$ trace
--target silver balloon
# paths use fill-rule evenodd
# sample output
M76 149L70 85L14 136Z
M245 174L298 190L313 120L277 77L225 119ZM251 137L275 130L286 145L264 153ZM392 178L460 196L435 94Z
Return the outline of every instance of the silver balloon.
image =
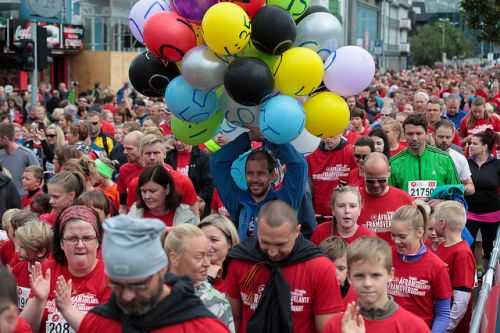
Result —
M324 61L335 49L344 45L343 27L337 18L333 14L322 12L318 12L309 15L302 20L297 26L297 38L293 46L309 48L317 52Z
M235 125L242 128L257 127L259 126L259 114L260 106L248 106L240 104L231 99L225 90L220 98L219 102L220 108L224 113L226 120Z
M196 88L204 90L209 90L223 84L224 78L224 74L228 64L224 59L216 55L204 45L193 48L185 54L182 61L180 71L185 80L191 85Z

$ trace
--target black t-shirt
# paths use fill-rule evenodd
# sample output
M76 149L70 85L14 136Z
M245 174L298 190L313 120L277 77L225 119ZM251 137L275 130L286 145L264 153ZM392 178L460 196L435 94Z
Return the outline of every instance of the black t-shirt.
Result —
M468 159L473 181L475 188L475 192L473 195L465 197L467 202L469 211L476 213L488 213L500 210L500 201L498 191L500 184L500 161L493 157L489 157L491 158L479 167L477 163L472 159Z

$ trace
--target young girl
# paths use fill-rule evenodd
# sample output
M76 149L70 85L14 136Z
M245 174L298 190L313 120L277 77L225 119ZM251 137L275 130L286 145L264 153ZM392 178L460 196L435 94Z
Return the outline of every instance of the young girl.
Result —
M43 193L43 172L42 168L32 165L34 166L28 166L24 171L22 178L22 183L23 187L27 194L21 198L22 202L22 207L24 208L29 207L34 197L38 195Z
M395 245L393 255L394 277L389 286L389 292L394 298L397 303L409 311L424 319L433 332L446 332L450 317L451 284L446 264L424 245L423 241L427 219L427 214L422 206L416 206L406 205L397 210L394 214L391 226L391 232Z
M333 221L325 222L319 225L315 230L311 238L312 242L318 245L325 239L331 236L339 236L342 238L349 244L358 238L365 236L377 236L374 232L362 225L358 225L357 223L361 210L361 199L359 191L357 188L349 186L336 188L334 191L331 204L333 217Z
M59 213L65 208L73 205L77 197L85 191L85 181L83 176L79 173L75 172L64 171L57 174L48 181L48 193L50 197L50 203L52 207L51 213L41 215L40 219L52 225L54 224Z
M336 268L336 275L338 283L340 287L341 295L346 305L354 301L356 301L357 295L354 289L350 285L349 281L347 278L347 259L348 245L345 240L340 237L336 236L331 236L324 240L320 243L319 247L326 256L335 264Z
M82 194L77 200L77 204L86 206L92 208L97 212L99 216L101 221L103 222L112 215L110 204L109 200L103 192L99 190L95 190L91 191L87 191Z
M18 307L21 312L29 297L31 290L29 277L35 262L42 262L48 257L51 252L53 234L50 226L46 223L36 220L30 220L16 230L14 241L16 253L20 261L13 267L12 272L17 282L18 300Z

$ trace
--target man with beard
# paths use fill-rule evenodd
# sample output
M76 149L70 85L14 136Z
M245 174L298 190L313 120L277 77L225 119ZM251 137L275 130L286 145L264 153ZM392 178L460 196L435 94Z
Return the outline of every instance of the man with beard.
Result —
M442 120L435 124L434 140L436 147L448 153L452 159L457 170L458 175L464 187L466 195L472 195L476 191L471 177L471 173L469 165L465 156L453 149L452 144L453 138L456 132L453 123L448 120Z
M283 201L275 200L265 204L261 209L258 218L257 237L249 238L233 248L228 255L229 260L228 273L226 279L226 293L230 300L234 319L238 332L280 333L304 333L321 332L325 324L333 314L342 310L343 305L336 277L335 265L315 246L300 235L300 228L295 211Z
M176 277L170 274L166 274L167 260L165 253L162 248L160 237L164 228L164 223L154 219L135 219L128 216L120 216L106 220L103 226L104 231L102 255L104 259L105 268L113 294L108 303L94 307L85 316L79 325L78 332L86 333L99 332L155 332L159 333L188 332L204 332L226 333L230 331L210 313L195 294L193 286L190 280Z
M411 204L413 200L407 193L402 190L389 185L388 180L391 174L388 158L383 153L373 152L366 156L364 163L364 185L360 188L361 201L364 205L358 220L358 224L364 225L369 229L375 232L377 236L385 240L390 244L394 244L391 236L390 229L393 214L396 210L405 205Z
M300 208L305 194L307 175L307 166L305 160L294 148L291 144L284 144L280 145L265 141L263 149L250 150L250 137L248 133L244 133L212 155L210 161L210 171L221 198L233 221L237 227L239 236L242 240L256 235L256 218L261 207L267 202L273 200L282 200L286 202L296 210ZM272 153L286 168L284 179L279 189L274 189L272 183L276 176L275 171L276 163ZM236 164L243 165L240 178L242 184L237 184L232 176L238 169L232 163L238 160ZM257 134L250 133L253 137L258 138Z
M392 185L399 188L407 192L415 199L429 200L433 192L438 186L452 184L460 184L457 172L452 160L448 153L427 144L426 139L428 125L424 114L416 113L407 117L403 124L403 130L408 144L408 148L391 158L390 163L392 172L388 182Z

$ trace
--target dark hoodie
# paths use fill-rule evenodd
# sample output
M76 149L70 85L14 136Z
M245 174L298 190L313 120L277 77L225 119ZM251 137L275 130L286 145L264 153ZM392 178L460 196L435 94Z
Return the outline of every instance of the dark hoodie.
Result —
M2 217L4 212L9 209L14 208L22 208L21 204L21 200L18 192L15 186L9 177L8 177L0 173L0 218Z

